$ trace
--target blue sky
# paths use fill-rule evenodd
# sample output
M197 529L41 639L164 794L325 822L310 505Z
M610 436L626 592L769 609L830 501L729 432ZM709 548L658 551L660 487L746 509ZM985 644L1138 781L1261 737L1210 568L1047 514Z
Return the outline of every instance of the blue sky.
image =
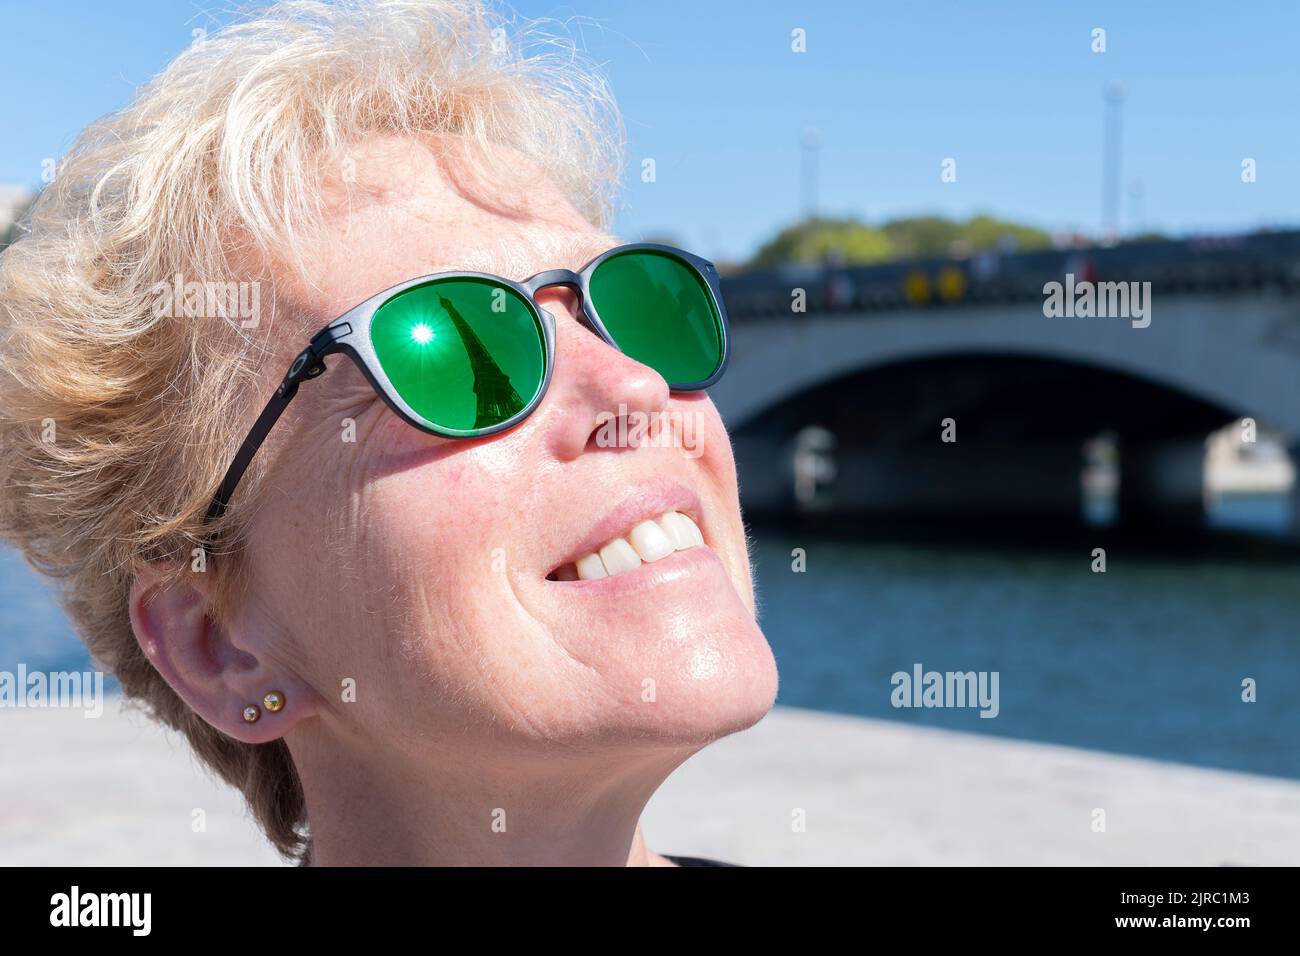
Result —
M629 136L627 191L616 226L624 237L666 236L716 258L740 258L801 213L799 137L808 126L821 131L819 210L876 220L925 211L964 217L982 211L1056 230L1098 231L1101 217L1103 87L1116 80L1125 86L1121 225L1185 233L1300 224L1300 59L1294 51L1300 7L1292 3L1110 2L777 2L604 0L598 3L517 0L519 15L557 17L606 70L620 99ZM0 2L0 26L8 42L0 66L0 182L39 184L42 160L57 156L88 121L124 103L133 87L158 71L221 4L190 0ZM957 182L941 183L939 165L946 156L957 160ZM791 29L806 30L807 53L791 53ZM656 182L640 182L640 159L655 159ZM1256 160L1258 182L1241 183L1241 161ZM1094 27L1106 29L1107 52L1090 51Z

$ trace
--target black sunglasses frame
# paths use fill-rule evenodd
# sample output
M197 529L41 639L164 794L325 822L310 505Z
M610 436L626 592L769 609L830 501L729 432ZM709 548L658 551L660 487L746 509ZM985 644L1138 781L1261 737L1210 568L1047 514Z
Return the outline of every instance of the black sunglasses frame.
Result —
M274 425L295 396L301 383L326 372L324 357L339 352L351 358L380 397L394 413L416 429L447 438L479 438L511 429L534 411L547 393L555 364L555 316L535 302L537 292L560 285L574 290L580 303L579 316L592 331L608 345L622 351L601 320L590 295L590 280L596 269L611 257L634 251L651 251L675 257L691 267L705 282L718 317L721 352L720 364L708 378L692 382L668 382L671 391L697 391L706 389L720 379L730 359L730 340L728 320L716 266L707 260L675 247L653 243L634 243L613 247L590 261L579 270L549 269L520 282L485 273L455 271L432 274L405 281L366 299L318 331L294 361L240 447L209 506L204 523L218 520L225 512L244 473ZM470 278L490 280L517 292L526 301L541 331L545 347L545 364L542 382L533 398L518 412L501 423L479 429L461 430L440 427L417 414L393 387L376 356L370 336L370 325L377 311L391 299L412 288L440 280Z

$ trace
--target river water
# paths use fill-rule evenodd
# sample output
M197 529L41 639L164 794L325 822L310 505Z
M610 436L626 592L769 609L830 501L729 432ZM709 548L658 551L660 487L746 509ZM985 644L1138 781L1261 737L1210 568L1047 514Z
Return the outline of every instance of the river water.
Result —
M757 535L755 551L763 627L779 661L781 703L913 723L1296 778L1300 773L1300 565L1151 556L1126 558L1109 553L1106 573L1093 573L1091 554L809 540L769 533ZM998 715L982 719L977 708L894 708L892 675L920 666L926 672L998 672ZM792 571L791 551L804 548L806 571ZM1243 679L1255 680L1256 702L1243 703Z

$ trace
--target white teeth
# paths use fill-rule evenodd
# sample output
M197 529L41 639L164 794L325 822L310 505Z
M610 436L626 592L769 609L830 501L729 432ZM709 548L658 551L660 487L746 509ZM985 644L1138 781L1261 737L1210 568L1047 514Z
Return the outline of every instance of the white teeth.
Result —
M677 512L670 512L661 517L660 523L672 541L675 549L679 550L704 544L702 535L694 521L687 516Z
M616 538L601 548L599 555L607 572L611 576L627 571L634 570L641 565L642 560L630 543L625 538Z
M634 570L643 563L657 561L677 551L704 545L703 536L694 521L686 515L673 511L660 516L658 520L646 520L635 526L627 538L615 538L600 549L579 559L575 564L577 577L581 580L593 580Z
M577 577L581 580L592 580L606 577L607 573L601 558L599 554L591 553L576 562Z
M651 519L640 523L633 528L629 536L630 543L641 559L646 562L656 561L674 552L675 546L658 523Z

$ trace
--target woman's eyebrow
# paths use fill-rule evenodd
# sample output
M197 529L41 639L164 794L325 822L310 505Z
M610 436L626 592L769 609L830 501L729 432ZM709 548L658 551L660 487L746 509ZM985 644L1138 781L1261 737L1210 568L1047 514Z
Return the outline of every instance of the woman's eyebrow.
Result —
M563 258L564 267L577 271L606 251L620 244L618 238L605 234L594 236L586 236L579 240L575 240Z
M579 268L598 256L621 244L621 240L611 236L603 238L601 241L591 246L587 253L579 263L577 264Z
M559 238L539 245L533 244L488 250L477 250L469 255L440 255L433 257L426 267L428 275L459 271L484 273L522 280L544 271L559 268L566 268L576 272L603 253L622 243L617 237L604 233Z

